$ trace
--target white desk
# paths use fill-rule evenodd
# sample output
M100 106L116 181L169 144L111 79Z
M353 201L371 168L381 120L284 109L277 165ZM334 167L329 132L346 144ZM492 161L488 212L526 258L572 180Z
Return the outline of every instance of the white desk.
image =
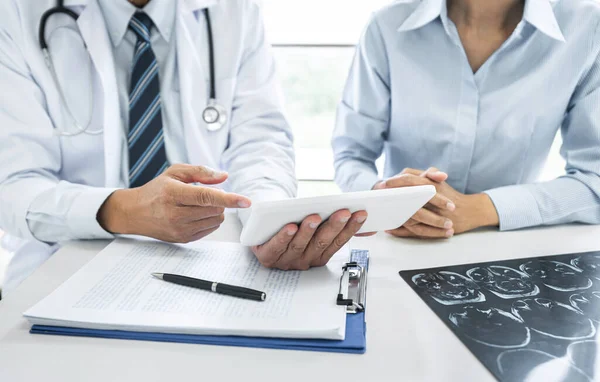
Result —
M103 248L108 242L81 242L68 245L55 255L0 305L0 382L34 381L163 381L167 380L240 381L337 381L350 374L359 381L493 381L492 376L430 310L398 275L399 270L474 262L596 250L600 249L600 227L584 226L566 226L508 233L480 232L460 236L448 241L428 242L395 239L383 234L372 238L354 239L353 247L369 249L372 257L369 279L367 325L367 354L353 355L133 341L30 335L28 322L21 317L21 313L51 292ZM235 241L240 229L236 220L228 219L222 228L213 235L212 239Z

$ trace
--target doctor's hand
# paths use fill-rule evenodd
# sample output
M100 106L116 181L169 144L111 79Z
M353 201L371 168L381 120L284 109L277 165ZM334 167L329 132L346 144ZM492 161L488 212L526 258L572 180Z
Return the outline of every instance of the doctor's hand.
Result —
M498 226L499 220L496 210L490 198L485 194L479 194L467 195L459 192L446 183L447 175L435 168L431 168L425 171L410 169L405 169L399 176L389 179L384 183L393 185L398 183L398 179L406 177L410 179L417 177L436 187L437 195L421 210L401 227L388 233L400 237L439 238L446 238L484 226ZM453 205L440 205L442 201L447 201Z
M212 188L199 186L191 183L200 183L208 185L220 184L228 178L226 173L218 172L206 167L178 164L170 167L161 175L139 188L119 190L114 192L105 202L98 212L97 219L101 226L109 232L117 234L130 234L146 236L173 243L185 243L201 239L218 229L224 220L224 208L249 208L251 203L249 199L243 196Z
M276 268L284 270L306 270L312 267L318 267L326 265L333 255L347 243L360 229L367 218L367 211L360 211L352 214L347 210L340 210L333 214L324 223L318 215L308 216L300 225L290 224L286 226L268 242L260 246L252 247L252 250L262 265L271 268Z

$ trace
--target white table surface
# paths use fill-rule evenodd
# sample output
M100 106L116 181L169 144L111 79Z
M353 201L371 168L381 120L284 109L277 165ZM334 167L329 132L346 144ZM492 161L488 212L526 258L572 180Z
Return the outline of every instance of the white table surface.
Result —
M103 241L70 243L52 257L14 292L0 303L0 382L32 381L182 381L186 380L219 381L337 381L349 376L352 381L493 381L493 377L429 309L398 275L399 270L595 250L600 250L600 226L564 226L514 232L483 231L459 236L447 241L431 242L396 239L383 234L370 238L354 238L353 247L369 249L371 253L368 294L367 331L367 352L363 355L340 354L117 340L35 335L28 334L30 326L20 314L52 291L109 243ZM210 239L236 242L240 229L237 219L231 218Z

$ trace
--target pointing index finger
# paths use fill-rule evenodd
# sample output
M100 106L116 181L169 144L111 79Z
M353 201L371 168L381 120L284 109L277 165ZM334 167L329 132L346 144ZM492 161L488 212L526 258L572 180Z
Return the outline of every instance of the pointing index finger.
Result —
M247 208L251 206L251 200L248 198L241 195L226 192L222 190L218 189L187 184L180 184L179 186L180 190L177 197L177 202L182 205L190 206L211 207L234 208Z

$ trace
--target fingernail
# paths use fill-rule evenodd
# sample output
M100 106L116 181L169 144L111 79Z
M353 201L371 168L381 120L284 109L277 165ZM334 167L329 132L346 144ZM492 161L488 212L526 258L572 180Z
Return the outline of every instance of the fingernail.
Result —
M318 227L318 223L313 222L309 224L309 227L312 229L316 229Z
M250 203L248 201L244 200L240 200L238 203L238 206L242 208L248 208L250 207Z
M212 177L217 178L223 177L223 176L227 175L227 173L222 171L214 170L212 170Z
M287 233L289 236L293 236L295 235L297 231L295 230L291 230L287 231Z
M456 208L455 204L451 202L448 202L447 205L447 209L450 211L454 211Z
M343 216L340 220L341 223L347 223L349 221L350 217L348 216L344 217Z
M365 222L367 218L366 216L361 216L357 218L356 221L361 224Z
M447 229L451 229L453 226L453 222L450 220L446 220L445 225L444 223L444 228Z
M446 237L448 237L449 238L453 236L455 232L453 229L451 229L446 232Z

